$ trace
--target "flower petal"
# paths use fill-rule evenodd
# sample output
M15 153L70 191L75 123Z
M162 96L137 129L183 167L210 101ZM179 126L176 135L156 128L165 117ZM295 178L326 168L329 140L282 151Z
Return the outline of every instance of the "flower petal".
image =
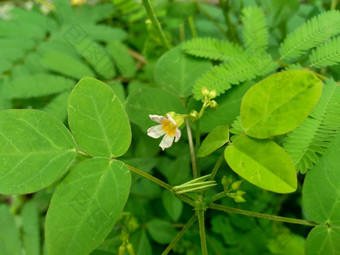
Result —
M158 138L165 134L166 132L162 130L162 125L159 125L151 127L147 130L147 135L153 138Z
M177 125L177 124L173 118L172 118L170 114L167 114L167 119L171 121L176 127Z
M175 138L175 142L179 142L177 141L179 140L181 136L181 132L180 129L176 128Z
M163 123L161 122L167 119L163 116L157 115L149 115L150 119L153 121L157 122L158 123Z
M159 146L162 148L163 151L166 147L167 148L171 147L172 144L174 139L174 136L171 137L167 135L165 135L162 140Z

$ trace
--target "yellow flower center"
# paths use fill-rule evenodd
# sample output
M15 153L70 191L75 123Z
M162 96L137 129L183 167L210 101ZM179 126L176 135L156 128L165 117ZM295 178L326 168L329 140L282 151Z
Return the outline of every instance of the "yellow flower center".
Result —
M163 120L162 123L162 130L166 132L169 137L170 135L170 137L174 135L175 135L177 126L175 125L169 120Z

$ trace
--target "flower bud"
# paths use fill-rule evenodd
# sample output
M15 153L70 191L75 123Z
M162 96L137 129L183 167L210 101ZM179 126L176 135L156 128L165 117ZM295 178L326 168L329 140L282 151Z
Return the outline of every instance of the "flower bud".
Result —
M120 255L124 255L126 249L125 245L122 244L119 248L118 254Z
M234 197L234 201L237 203L242 203L247 201L241 196L237 195Z
M215 100L211 100L209 103L210 108L215 109L216 109L218 105L216 101Z
M131 243L128 243L127 246L127 250L129 254L130 255L134 255L135 254L134 249Z
M216 90L213 90L209 92L209 97L210 99L214 99L217 95L217 94Z
M207 87L205 87L205 86L201 88L201 93L203 97L205 97L209 96L210 93Z
M239 181L234 182L231 186L232 190L238 190L240 187L243 181L241 180Z

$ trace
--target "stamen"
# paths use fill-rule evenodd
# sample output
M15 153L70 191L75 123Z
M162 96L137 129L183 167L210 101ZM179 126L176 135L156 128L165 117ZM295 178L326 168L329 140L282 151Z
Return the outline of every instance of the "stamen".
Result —
M169 137L170 135L170 137L174 135L175 135L176 131L176 127L177 128L170 120L163 120L162 123L162 130L166 132Z

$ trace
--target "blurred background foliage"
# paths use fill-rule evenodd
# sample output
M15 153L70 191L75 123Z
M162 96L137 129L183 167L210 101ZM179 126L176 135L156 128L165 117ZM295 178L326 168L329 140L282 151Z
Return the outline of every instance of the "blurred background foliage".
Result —
M0 1L0 110L15 108L32 108L47 111L66 124L66 106L69 93L78 80L84 76L92 76L109 84L126 106L132 122L133 142L123 161L174 185L178 185L191 179L190 156L185 137L164 152L160 152L157 140L147 137L145 130L152 122L140 118L145 102L154 100L154 114L172 110L185 111L179 100L158 88L154 80L153 73L157 60L166 50L153 30L140 1L133 0L81 1L46 0L28 1ZM308 0L304 1L290 0L247 0L219 1L227 3L230 26L228 28L218 1L190 1L152 0L152 4L168 39L172 45L177 45L195 36L216 38L241 43L241 9L255 5L264 9L269 29L269 53L277 57L277 48L284 37L308 19L325 10L335 8L330 0ZM133 174L133 183L129 200L119 221L110 234L93 255L117 254L123 238L128 238L138 255L160 254L192 215L192 208L181 202L167 191L139 176ZM218 213L213 210L206 213L207 241L210 254L304 254L304 243L310 227L285 224L233 214ZM44 242L44 219L53 191L51 187L30 195L0 195L0 254L46 254ZM301 209L301 187L292 195L277 195L245 182L241 188L246 192L246 203L238 204L229 198L222 198L221 204L252 211L304 219L304 213ZM245 92L255 81L236 86L217 99L220 106L216 112L208 112L201 124L202 131L207 132L220 123L229 124L239 115L240 100ZM198 227L196 223L184 236L174 249L174 254L201 254ZM222 151L219 150L207 158L200 159L199 164L202 174L208 174ZM217 178L219 181L225 175L238 179L224 162ZM330 67L333 77L339 79L339 66ZM217 193L223 189L220 182L213 190ZM188 108L195 108L196 101L191 101ZM146 97L142 100L137 96L142 93ZM77 161L82 161L85 157L78 156Z

